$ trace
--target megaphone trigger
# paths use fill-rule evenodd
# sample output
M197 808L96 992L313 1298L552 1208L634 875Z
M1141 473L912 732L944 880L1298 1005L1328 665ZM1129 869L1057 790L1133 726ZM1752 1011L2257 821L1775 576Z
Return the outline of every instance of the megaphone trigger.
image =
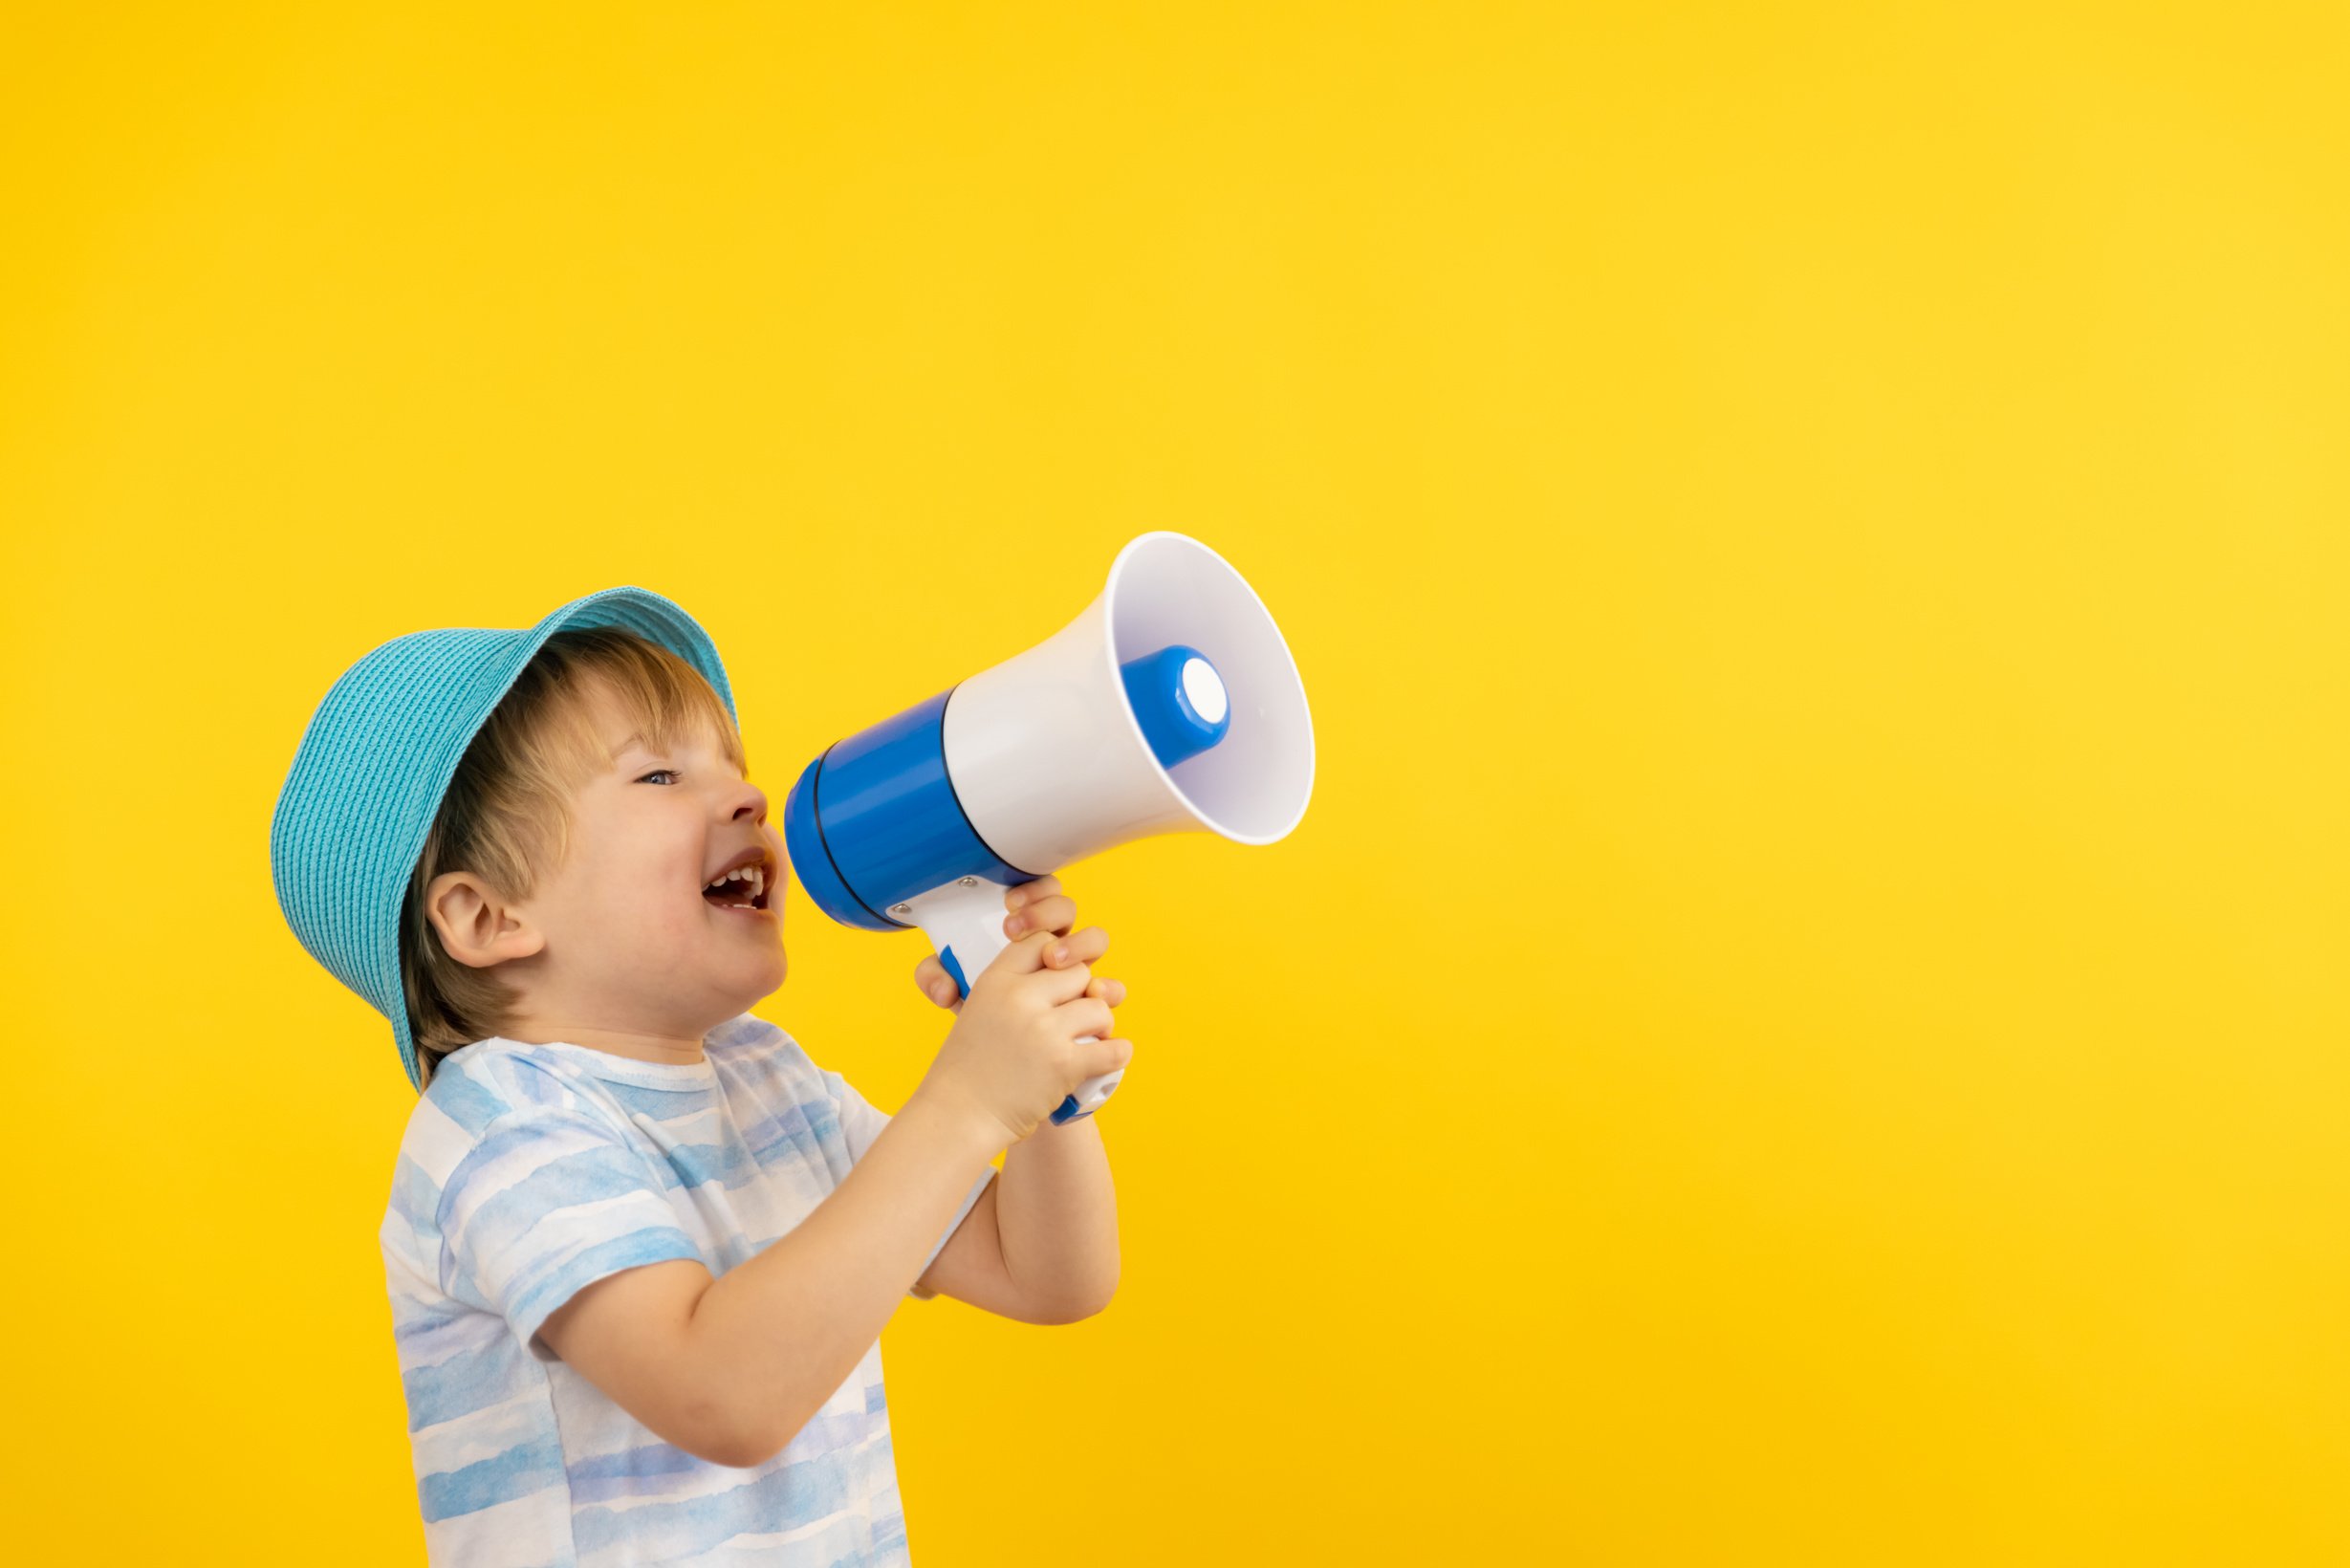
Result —
M971 991L971 985L965 972L952 947L948 946L938 949L942 964L957 987L958 996L963 999L968 999Z

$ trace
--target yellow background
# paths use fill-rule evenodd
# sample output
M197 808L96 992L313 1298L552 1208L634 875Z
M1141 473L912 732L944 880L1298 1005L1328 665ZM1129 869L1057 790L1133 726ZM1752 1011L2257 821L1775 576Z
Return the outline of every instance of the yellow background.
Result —
M1125 1274L1105 1316L1055 1329L909 1302L883 1339L902 1480L917 1563L2296 1564L2350 1561L2345 947L2349 944L2350 37L2337 6L1176 6L20 7L1 63L0 498L8 726L6 1479L14 1561L417 1563L423 1551L376 1231L410 1096L382 1020L300 951L270 889L266 824L301 727L336 674L382 640L428 625L524 626L579 593L632 582L674 597L713 632L737 685L754 774L778 795L815 751L1030 645L1083 608L1126 538L1174 528L1224 553L1279 617L1314 706L1319 772L1301 827L1259 851L1190 835L1119 849L1065 873L1085 918L1109 929L1137 1065L1102 1122L1121 1192ZM945 1021L909 983L922 945L832 927L793 887L790 982L760 1007L888 1109L917 1084Z

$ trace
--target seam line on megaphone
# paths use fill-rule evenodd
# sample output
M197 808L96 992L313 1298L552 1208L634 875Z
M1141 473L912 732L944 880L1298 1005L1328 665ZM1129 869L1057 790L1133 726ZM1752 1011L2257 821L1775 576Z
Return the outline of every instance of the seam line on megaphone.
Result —
M875 919L889 925L899 924L880 911L874 910L843 872L833 851L824 829L823 793L829 759L840 742L837 741L828 746L817 760L815 778L811 791L811 824L836 882L862 908Z

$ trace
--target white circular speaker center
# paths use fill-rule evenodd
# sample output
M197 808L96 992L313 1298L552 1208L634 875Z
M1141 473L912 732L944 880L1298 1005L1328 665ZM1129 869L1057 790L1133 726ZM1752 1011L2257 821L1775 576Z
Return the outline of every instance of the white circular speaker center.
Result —
M1203 659L1193 658L1186 662L1180 677L1185 697L1203 721L1212 726L1222 721L1228 709L1229 698L1223 683L1211 664Z

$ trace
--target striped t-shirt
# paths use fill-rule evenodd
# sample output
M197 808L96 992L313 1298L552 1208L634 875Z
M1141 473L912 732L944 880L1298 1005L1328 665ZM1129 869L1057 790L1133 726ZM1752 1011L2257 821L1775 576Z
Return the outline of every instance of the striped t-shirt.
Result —
M671 1258L700 1258L716 1277L792 1230L837 1187L888 1121L838 1074L818 1069L785 1032L746 1013L708 1034L701 1063L653 1064L573 1044L483 1039L444 1058L406 1124L381 1236L428 1557L443 1568L605 1568L624 1564L780 1565L907 1564L908 1555L877 1343L785 1449L756 1468L720 1467L664 1442L533 1338L544 1319L585 1285L621 1270ZM923 1265L925 1270L995 1173L982 1173Z

